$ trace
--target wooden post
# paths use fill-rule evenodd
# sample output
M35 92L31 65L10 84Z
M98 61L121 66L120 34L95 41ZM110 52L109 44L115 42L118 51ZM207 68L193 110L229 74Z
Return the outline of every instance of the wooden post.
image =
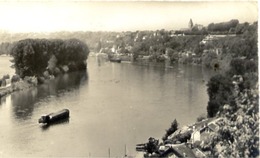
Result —
M125 145L125 153L124 157L127 157L126 144Z
M109 158L110 158L110 149L109 147L108 152Z

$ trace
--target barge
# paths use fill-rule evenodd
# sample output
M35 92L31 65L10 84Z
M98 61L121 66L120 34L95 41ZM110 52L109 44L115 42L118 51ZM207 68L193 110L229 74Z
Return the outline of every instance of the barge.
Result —
M64 120L69 118L69 113L70 113L68 109L63 109L63 110L53 113L49 113L51 114L41 116L41 117L38 121L39 123L48 124L54 123L60 121Z

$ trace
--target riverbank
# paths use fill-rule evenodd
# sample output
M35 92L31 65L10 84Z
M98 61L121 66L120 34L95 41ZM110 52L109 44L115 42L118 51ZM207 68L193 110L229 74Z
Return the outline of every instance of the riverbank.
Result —
M7 95L12 93L12 92L24 90L29 88L37 86L37 80L34 78L33 77L29 78L28 77L23 80L20 80L16 82L11 83L11 85L7 87L2 87L0 90L0 98Z
M137 150L145 151L144 157L168 157L171 155L175 155L179 157L257 157L259 154L259 112L258 101L259 97L258 88L258 83L255 83L255 86L250 89L246 89L242 90L238 88L239 82L234 78L233 82L235 94L235 101L238 106L234 113L234 107L228 104L224 105L222 110L217 113L216 117L212 118L206 118L191 125L185 126L179 129L175 128L175 131L170 135L161 143L154 141L149 141L148 143L137 146Z

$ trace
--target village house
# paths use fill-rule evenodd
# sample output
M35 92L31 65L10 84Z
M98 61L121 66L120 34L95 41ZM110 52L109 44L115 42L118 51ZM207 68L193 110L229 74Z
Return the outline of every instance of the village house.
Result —
M196 157L196 156L192 150L191 147L190 149L186 143L181 143L183 144L168 144L164 146L162 150L164 150L163 154L160 156L165 157L171 158L188 157Z
M192 126L193 130L193 133L191 135L191 143L193 144L198 141L200 141L198 142L204 141L208 139L211 133L216 133L219 129L219 125L217 123L221 120L223 119L221 118L216 118L218 119L210 120L206 120L199 123L199 125L196 125Z
M207 158L207 155L199 149L197 148L193 148L192 150L196 157L197 158Z
M197 148L195 144L198 143L202 143L203 141L207 141L211 135L212 134L217 133L220 128L222 121L223 123L223 118L221 117L219 118L208 118L194 124L187 126L185 126L177 130L171 135L167 137L167 141L166 141L158 147L157 151L156 151L152 153L144 154L146 158L147 157L152 157L160 155L160 157L174 158L185 157L190 157L205 158L207 157L205 153L198 148ZM176 137L178 137L181 135L188 135L186 134L191 133L190 138L186 141L182 142L178 141L174 141Z
M0 89L10 87L11 85L11 80L9 75L5 75L1 78L3 79L0 79Z
M201 44L206 44L214 40L218 40L219 38L223 38L227 36L231 37L236 36L235 34L231 34L219 35L212 35L210 34L206 36L200 43Z

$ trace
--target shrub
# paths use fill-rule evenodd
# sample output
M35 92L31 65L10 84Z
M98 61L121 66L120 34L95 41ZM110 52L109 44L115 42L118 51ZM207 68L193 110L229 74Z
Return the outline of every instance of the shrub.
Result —
M199 116L198 117L196 121L199 122L207 118L206 114L202 114Z
M14 75L13 77L12 75L11 82L12 83L14 83L20 81L20 77L18 75Z

